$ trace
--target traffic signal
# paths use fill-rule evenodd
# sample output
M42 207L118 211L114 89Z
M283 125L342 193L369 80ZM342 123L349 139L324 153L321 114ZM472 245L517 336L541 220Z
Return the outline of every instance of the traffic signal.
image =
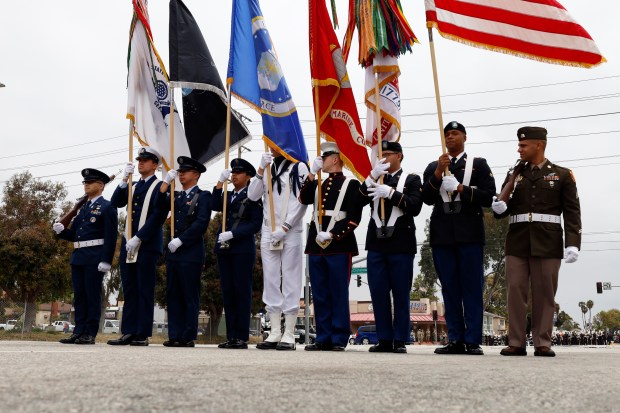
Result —
M603 293L602 282L596 282L596 289L598 294L602 294Z
M357 279L356 277L357 283L357 287L361 287L362 282L361 277L361 275L357 275Z

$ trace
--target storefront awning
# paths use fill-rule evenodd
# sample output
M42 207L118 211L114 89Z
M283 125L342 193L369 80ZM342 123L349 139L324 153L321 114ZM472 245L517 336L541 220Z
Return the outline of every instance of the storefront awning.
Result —
M373 313L355 313L350 315L350 321L354 323L367 322L373 322L375 321ZM428 314L411 314L410 317L411 322L426 322L431 323L433 322L432 315ZM445 324L445 317L439 315L437 323Z

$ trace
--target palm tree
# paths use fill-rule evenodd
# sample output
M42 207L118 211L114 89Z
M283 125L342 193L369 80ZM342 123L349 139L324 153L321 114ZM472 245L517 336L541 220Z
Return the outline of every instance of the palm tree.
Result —
M587 331L587 328L585 318L586 313L587 315L588 310L587 306L585 304L581 306L582 316L583 321L584 331Z
M587 307L589 312L589 323L591 329L591 309L592 309L594 304L592 300L588 300L586 304Z
M586 302L582 301L578 303L578 305L582 312L582 324L584 327L585 329L585 315L583 313L583 308L585 307L585 303Z

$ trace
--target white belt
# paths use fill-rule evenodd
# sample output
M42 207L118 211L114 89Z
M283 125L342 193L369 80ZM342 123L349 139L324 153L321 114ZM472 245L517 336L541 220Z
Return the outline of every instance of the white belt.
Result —
M541 222L561 224L561 220L560 216L556 215L545 214L537 213L526 213L528 214L511 215L509 218L509 223L511 224L515 223L528 222Z
M95 246L103 245L104 243L104 239L96 239L94 240L80 241L74 242L74 248L79 248Z
M335 215L334 210L324 210L323 212L323 216L327 216L334 217L335 221L339 221L345 218L346 216L346 211L340 211L336 214Z

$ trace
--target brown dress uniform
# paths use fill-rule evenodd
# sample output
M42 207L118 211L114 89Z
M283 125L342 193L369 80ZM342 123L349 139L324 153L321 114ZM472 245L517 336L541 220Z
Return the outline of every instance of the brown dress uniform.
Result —
M528 291L531 283L532 299L532 335L535 347L550 346L554 312L554 299L557 288L559 268L564 254L564 247L572 246L580 248L581 238L581 229L580 206L575 179L571 171L547 160L541 165L532 165L528 163L515 181L515 187L511 198L507 204L508 210L500 215L494 215L498 218L509 216L510 223L506 243L506 273L508 302L509 346L524 348L526 339L525 335ZM563 215L564 231L559 216ZM503 187L510 177L510 172ZM525 139L522 134L519 139Z

